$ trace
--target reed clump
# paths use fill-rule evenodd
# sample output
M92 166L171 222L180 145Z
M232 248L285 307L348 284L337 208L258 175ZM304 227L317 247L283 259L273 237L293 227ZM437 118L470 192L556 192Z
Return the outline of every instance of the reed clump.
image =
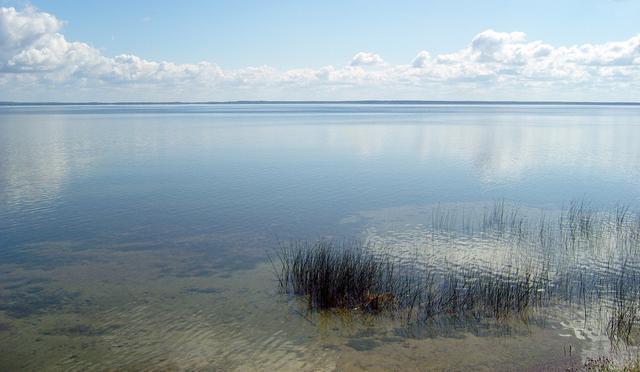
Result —
M331 241L320 241L315 243L299 242L283 246L277 251L274 263L280 287L283 292L305 298L310 309L315 310L335 309L340 310L353 310L374 313L385 312L403 317L412 322L429 321L445 317L461 320L491 318L502 320L516 314L523 315L529 310L546 303L544 288L547 283L542 276L528 272L511 271L492 274L475 270L451 270L435 272L426 267L415 265L404 265L387 254L375 254L367 245L356 242L337 244Z
M615 209L599 210L584 201L573 201L560 211L531 210L500 201L491 206L469 211L436 207L432 212L431 230L425 231L425 255L416 250L414 256L355 241L347 242L324 241L283 244L277 251L273 261L281 290L304 299L311 310L331 309L400 315L412 323L432 323L440 320L466 321L505 320L517 317L526 320L543 313L535 311L544 308L579 310L584 314L585 322L592 316L607 316L605 332L613 339L629 343L638 333L640 322L640 214L631 211L630 206L618 205ZM439 248L443 255L462 253L462 262L446 263L429 245ZM476 260L471 242L475 245L484 261ZM486 249L496 249L495 257L486 256Z
M416 296L417 290L414 279L397 268L398 263L389 256L373 255L368 251L367 247L356 242L336 243L332 241L320 241L315 243L301 242L281 246L276 254L279 265L276 271L281 289L285 292L306 297L309 307L315 309L350 309L371 312L378 312L394 310L410 306L410 301Z
M453 271L436 278L424 289L418 309L418 317L427 320L444 315L458 319L474 319L479 320L490 318L500 321L517 315L524 317L531 310L548 303L545 289L547 285L547 281L539 275L531 273L508 272L500 273L489 273L475 270Z

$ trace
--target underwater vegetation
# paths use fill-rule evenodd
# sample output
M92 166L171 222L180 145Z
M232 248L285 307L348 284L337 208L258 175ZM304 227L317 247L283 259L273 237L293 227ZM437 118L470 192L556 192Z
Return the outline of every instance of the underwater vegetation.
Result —
M410 324L424 324L441 320L506 322L516 320L527 322L552 307L572 309L582 314L585 320L595 317L604 317L606 332L612 340L632 343L640 320L640 219L628 206L620 205L608 210L599 210L582 201L569 203L563 210L554 212L541 210L524 213L522 207L501 201L475 211L462 211L438 207L433 209L431 223L424 233L430 240L412 256L397 255L392 246L385 247L370 242L322 240L315 242L300 241L281 244L271 259L282 292L303 299L308 309L315 311L335 310L385 315L406 319ZM507 247L489 266L468 262L453 264L420 253L431 249L428 245L445 242L452 253L466 248L458 246L461 239L470 237L491 246Z
M14 289L11 293L4 294L0 294L0 311L4 311L8 315L15 318L23 318L34 314L59 311L65 307L74 304L79 296L77 292L70 292L59 288L53 289L47 289L37 286L32 286L18 290Z
M587 361L585 362L580 370L584 371L601 372L636 372L640 371L640 360L636 358L628 361L622 364L616 363L607 357L602 356L595 358L587 358Z

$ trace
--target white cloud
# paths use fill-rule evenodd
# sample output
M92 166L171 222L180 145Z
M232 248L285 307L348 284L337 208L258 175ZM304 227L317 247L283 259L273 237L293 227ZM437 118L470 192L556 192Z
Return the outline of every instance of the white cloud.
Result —
M14 8L0 8L0 51L4 59L13 52L18 51L35 43L42 38L46 38L57 33L62 28L63 23L50 14L39 12L31 7L27 7L22 11L18 11Z
M434 55L421 50L411 62L395 65L385 62L377 53L358 52L348 65L281 70L268 66L249 67L227 71L210 62L184 64L162 61L151 61L132 54L107 56L89 44L67 40L62 33L64 23L52 15L27 6L22 10L0 7L0 100L122 100L215 100L250 99L355 99L388 98L461 99L501 99L640 100L640 34L626 40L595 44L552 46L541 41L527 41L525 33L487 30L476 35L466 47L450 53Z
M471 44L471 50L474 54L475 58L480 61L498 61L503 58L507 48L512 45L516 45L525 41L526 35L521 32L511 32L509 33L497 32L490 29L479 34L474 37Z
M383 59L377 54L368 52L359 52L353 57L351 62L351 66L367 66L380 65L384 63Z
M427 51L422 51L418 53L418 54L414 59L412 63L412 66L418 68L424 68L431 59L431 54Z

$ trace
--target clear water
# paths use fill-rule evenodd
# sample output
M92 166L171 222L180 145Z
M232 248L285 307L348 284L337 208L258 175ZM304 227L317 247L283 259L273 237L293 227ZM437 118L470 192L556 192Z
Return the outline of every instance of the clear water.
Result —
M226 370L266 369L424 369L493 369L560 368L582 364L587 356L610 355L612 346L599 332L579 323L581 316L569 314L544 325L523 324L502 332L461 327L433 331L430 337L409 337L390 320L306 318L278 294L277 283L264 254L284 239L354 238L384 241L392 250L415 250L425 245L421 229L434 205L476 205L503 199L534 209L556 210L576 198L604 208L620 203L638 206L640 195L640 107L536 105L295 105L0 106L0 369L215 368ZM479 258L460 243L455 256L460 265L472 264Z

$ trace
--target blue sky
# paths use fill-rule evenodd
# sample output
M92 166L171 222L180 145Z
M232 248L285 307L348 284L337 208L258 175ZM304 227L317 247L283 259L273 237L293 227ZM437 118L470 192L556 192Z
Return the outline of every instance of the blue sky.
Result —
M68 22L63 32L68 39L84 41L111 54L133 53L144 58L185 63L209 60L225 68L240 68L250 65L273 65L281 68L316 67L344 62L361 50L371 50L384 56L386 60L397 63L409 62L418 51L426 49L433 53L451 52L464 46L476 34L487 29L525 32L530 40L542 40L553 45L596 43L625 39L640 33L640 1L582 0L526 1L243 1L67 1L32 1L33 5Z
M0 99L19 100L61 98L77 100L108 100L118 97L134 100L197 99L407 99L529 99L638 100L640 96L638 85L640 50L634 38L640 34L640 1L593 0L589 1L324 1L178 1L0 1L0 6L16 12L5 12L0 24L5 30L33 27L34 34L15 35L1 43L0 84L14 84L14 92L3 89ZM81 43L91 49L84 60L67 58L72 43ZM45 14L56 19L43 34L36 32ZM552 47L551 55L533 51L536 42ZM61 43L52 41L57 33L70 47L55 50ZM169 76L161 62L171 63L178 71ZM209 82L190 90L191 79ZM611 55L621 48L615 42L625 42L623 55ZM478 48L466 50L482 34ZM43 38L31 46L24 43L37 36ZM589 53L580 50L587 44L597 48ZM521 89L523 85L530 87L531 97L526 96ZM56 54L55 61L39 58ZM365 57L355 60L357 53L368 53ZM136 57L110 60L123 55ZM139 62L158 63L157 67Z

